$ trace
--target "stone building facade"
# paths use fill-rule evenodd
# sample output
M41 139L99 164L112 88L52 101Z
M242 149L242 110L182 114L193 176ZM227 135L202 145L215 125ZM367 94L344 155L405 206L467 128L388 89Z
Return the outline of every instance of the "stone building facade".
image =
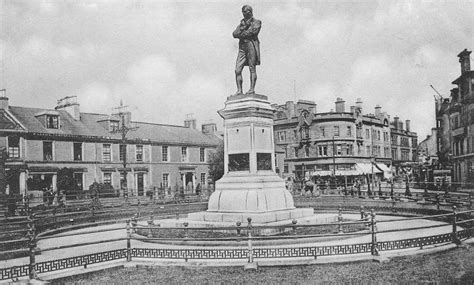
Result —
M6 165L8 176L9 191L13 193L24 194L29 190L44 190L42 189L29 189L29 181L34 180L53 190L57 190L57 173L62 168L72 168L77 187L85 190L94 182L110 183L115 189L121 189L125 180L132 195L144 195L148 189L155 187L173 187L177 185L192 192L198 184L207 185L208 177L209 155L217 146L219 139L213 134L206 135L194 128L195 124L186 123L190 127L131 121L131 112L123 112L121 116L80 112L80 105L72 98L66 98L53 109L45 109L15 106L10 106L8 98L3 94L0 98L0 148L5 148L8 154ZM120 130L123 124L131 129L123 140ZM126 159L127 180L123 176L123 160ZM216 129L207 125L206 131Z
M398 117L394 117L394 119L391 123L390 129L391 147L392 168L396 174L408 174L412 172L412 167L418 164L417 151L418 145L417 138L417 134L411 131L411 124L410 120L405 120L405 128L402 121Z
M437 142L439 161L439 168L444 169L452 169L453 178L453 182L474 184L474 78L474 71L471 70L470 63L470 56L471 52L466 49L458 54L461 70L460 76L451 83L457 86L452 89L449 98L437 98L436 103L436 116Z
M382 111L380 106L376 106L373 114L366 114L360 99L349 110L345 110L345 101L341 98L337 98L334 112L318 113L314 102L301 100L296 103L289 101L282 105L273 105L276 110L274 122L274 130L276 149L276 157L278 169L282 177L292 176L300 179L303 175L334 176L352 176L373 173L382 174L387 177L391 176L392 156L391 133L391 126L388 114ZM413 159L410 155L406 160Z

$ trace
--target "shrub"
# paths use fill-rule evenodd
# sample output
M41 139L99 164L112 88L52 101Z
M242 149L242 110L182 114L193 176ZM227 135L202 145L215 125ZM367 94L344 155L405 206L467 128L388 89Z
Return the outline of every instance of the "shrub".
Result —
M89 186L89 189L91 197L97 196L102 198L113 197L117 197L118 195L117 190L116 192L112 185L104 183L99 183L95 182Z

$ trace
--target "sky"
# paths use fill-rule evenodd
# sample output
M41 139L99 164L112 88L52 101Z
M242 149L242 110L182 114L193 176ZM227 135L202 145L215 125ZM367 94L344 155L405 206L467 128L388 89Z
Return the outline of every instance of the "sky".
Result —
M346 110L360 97L363 102L364 113L373 113L377 104L392 117L399 116L401 120L411 119L411 130L418 132L419 140L423 140L435 124L433 85L445 98L455 86L450 83L461 74L457 54L466 48L471 51L474 47L474 1L253 1L223 1L49 0L0 0L0 89L5 88L11 105L54 109L57 99L67 96L77 96L82 112L112 113L122 100L132 113L133 120L182 125L186 114L194 114L198 125L214 121L222 131L222 120L216 112L223 108L227 97L236 92L234 68L239 43L231 34L242 18L241 7L247 3L253 7L254 17L263 22L259 37L261 45L261 65L257 67L256 93L268 96L270 102L278 104L301 99L316 101L318 112L330 112L338 96L346 100ZM249 75L246 67L244 73L244 91L249 88Z

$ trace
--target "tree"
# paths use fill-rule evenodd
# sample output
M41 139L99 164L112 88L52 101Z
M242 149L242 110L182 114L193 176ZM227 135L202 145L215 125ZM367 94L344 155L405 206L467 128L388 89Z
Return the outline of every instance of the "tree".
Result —
M73 192L77 190L78 190L78 188L76 182L74 178L74 173L72 169L68 168L65 167L58 170L57 175L57 186L58 190L63 190L67 193L68 192Z
M216 151L211 154L210 157L209 174L210 176L214 182L220 179L224 174L224 145L222 140L221 143L217 146Z

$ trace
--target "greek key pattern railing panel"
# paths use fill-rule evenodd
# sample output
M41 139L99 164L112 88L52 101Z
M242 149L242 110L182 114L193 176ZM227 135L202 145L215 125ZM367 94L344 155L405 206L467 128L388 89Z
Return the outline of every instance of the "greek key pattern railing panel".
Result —
M332 255L342 255L349 254L366 253L370 252L371 248L371 243L362 243L364 244L343 245L308 247L282 248L258 248L254 249L254 258L274 258L297 257L327 256Z
M55 260L37 263L36 268L37 273L49 272L57 270L61 270L76 267L92 264L126 258L126 249L118 249L120 250L115 250L85 255Z
M116 250L91 254L67 258L61 259L42 262L37 263L35 267L37 273L44 273L59 270L82 266L91 264L103 262L126 258L126 249L120 249ZM7 280L27 276L29 275L29 270L28 265L21 265L23 266L18 266L0 269L0 280Z
M16 279L17 278L30 275L29 274L29 266L27 265L24 265L20 266L16 266L8 268L4 268L0 269L0 280L10 280L15 281Z
M380 242L377 244L379 251L395 250L421 247L429 245L445 243L448 243L452 241L452 236L451 232L446 234L443 234L431 236L423 237L408 239L392 241L388 241Z
M244 259L248 257L248 248L222 249L162 249L140 248L133 248L132 251L132 257L149 258L177 259Z

